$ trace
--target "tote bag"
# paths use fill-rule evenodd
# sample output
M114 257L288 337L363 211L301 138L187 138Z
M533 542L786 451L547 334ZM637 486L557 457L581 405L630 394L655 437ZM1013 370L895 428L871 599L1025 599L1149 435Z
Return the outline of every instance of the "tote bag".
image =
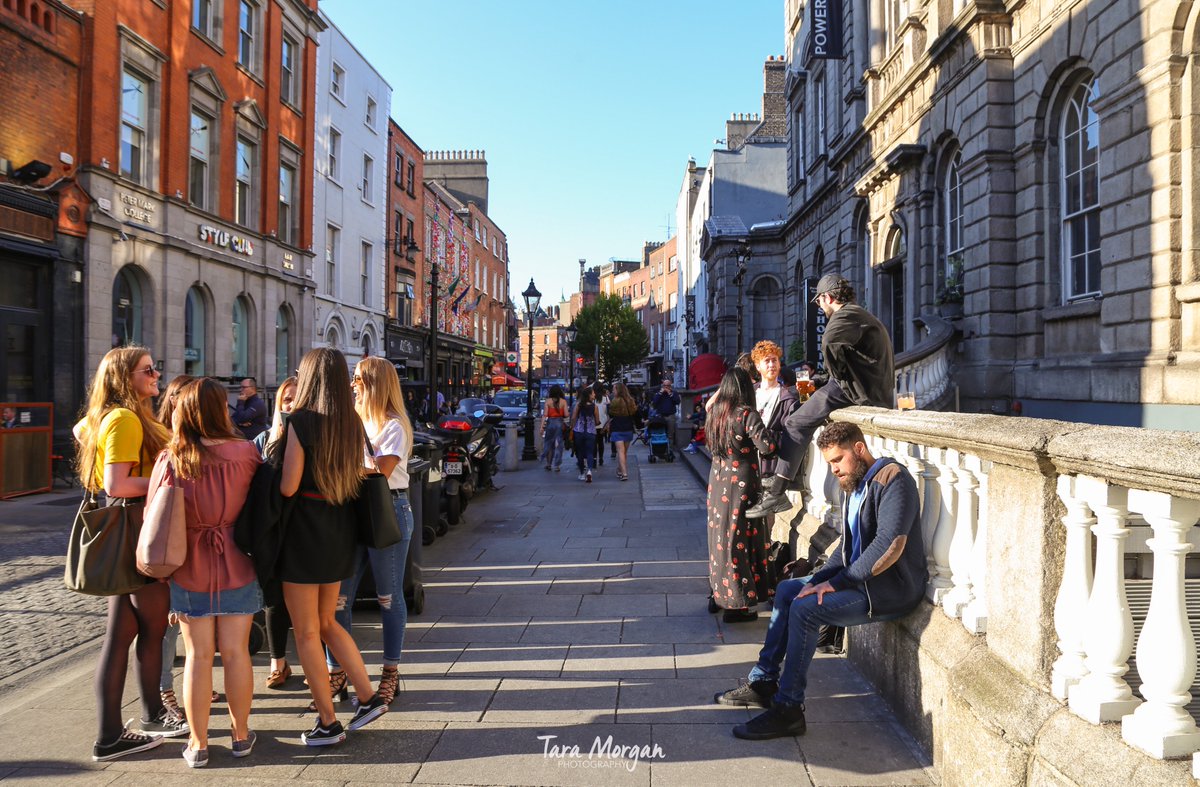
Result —
M105 506L99 505L95 493L87 491L76 514L69 539L64 578L66 588L86 595L109 596L126 594L137 590L152 580L138 573L135 560L135 549L143 517L144 498L110 498Z
M187 544L184 488L172 485L160 486L146 509L135 552L136 565L139 572L150 577L167 578L183 565L187 554ZM173 466L169 464L163 477L165 481L173 481L175 477Z
M387 477L378 471L378 467L375 463L373 446L367 441L366 446L375 468L374 472L366 474L363 478L356 503L359 537L359 541L369 547L382 550L403 540Z

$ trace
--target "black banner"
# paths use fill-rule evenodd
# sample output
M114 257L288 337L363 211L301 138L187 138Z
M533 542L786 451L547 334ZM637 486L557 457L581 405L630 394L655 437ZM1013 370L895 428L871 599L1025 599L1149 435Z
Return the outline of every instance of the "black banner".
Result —
M811 0L811 28L808 39L811 56L816 59L844 59L843 46L843 13L841 0Z
M802 294L806 310L805 333L805 359L814 364L818 371L824 371L822 341L827 317L824 312L813 300L816 292L818 281L817 277L809 277L804 280Z

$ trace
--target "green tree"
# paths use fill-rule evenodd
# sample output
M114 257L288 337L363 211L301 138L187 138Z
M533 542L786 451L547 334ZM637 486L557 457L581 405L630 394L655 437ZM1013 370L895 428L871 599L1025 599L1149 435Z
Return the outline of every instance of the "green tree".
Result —
M618 296L601 294L595 303L582 309L575 317L574 322L578 332L572 348L575 353L591 360L598 345L600 363L599 376L607 380L615 380L620 368L643 361L649 352L649 341L645 330L634 311Z

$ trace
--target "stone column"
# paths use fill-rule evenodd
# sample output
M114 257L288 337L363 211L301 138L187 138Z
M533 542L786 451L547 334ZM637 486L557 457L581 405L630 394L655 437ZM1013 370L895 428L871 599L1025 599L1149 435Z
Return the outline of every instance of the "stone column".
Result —
M1087 673L1083 640L1083 623L1092 584L1092 554L1090 528L1096 521L1077 487L1077 478L1063 475L1057 479L1057 494L1068 510L1062 520L1066 530L1066 543L1063 575L1054 607L1054 621L1060 655L1054 664L1051 676L1051 692L1057 699L1066 700L1070 691Z
M930 577L926 596L935 606L939 604L952 587L950 563L950 549L954 533L953 511L955 496L953 473L947 458L948 449L928 448L928 454L931 477L936 483L936 495L927 506L931 512L926 519L931 525L933 531L930 544Z

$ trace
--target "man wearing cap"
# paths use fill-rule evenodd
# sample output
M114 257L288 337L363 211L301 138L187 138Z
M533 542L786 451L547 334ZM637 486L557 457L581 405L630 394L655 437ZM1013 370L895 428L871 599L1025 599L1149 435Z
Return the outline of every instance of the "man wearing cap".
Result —
M856 303L853 286L838 274L826 274L819 281L814 300L826 314L827 322L822 340L823 363L830 379L783 421L783 437L775 473L761 502L746 511L747 518L758 518L788 510L791 506L784 492L801 468L809 445L815 432L834 410L856 405L865 405L890 408L894 405L895 379L892 344L886 328L874 315Z

